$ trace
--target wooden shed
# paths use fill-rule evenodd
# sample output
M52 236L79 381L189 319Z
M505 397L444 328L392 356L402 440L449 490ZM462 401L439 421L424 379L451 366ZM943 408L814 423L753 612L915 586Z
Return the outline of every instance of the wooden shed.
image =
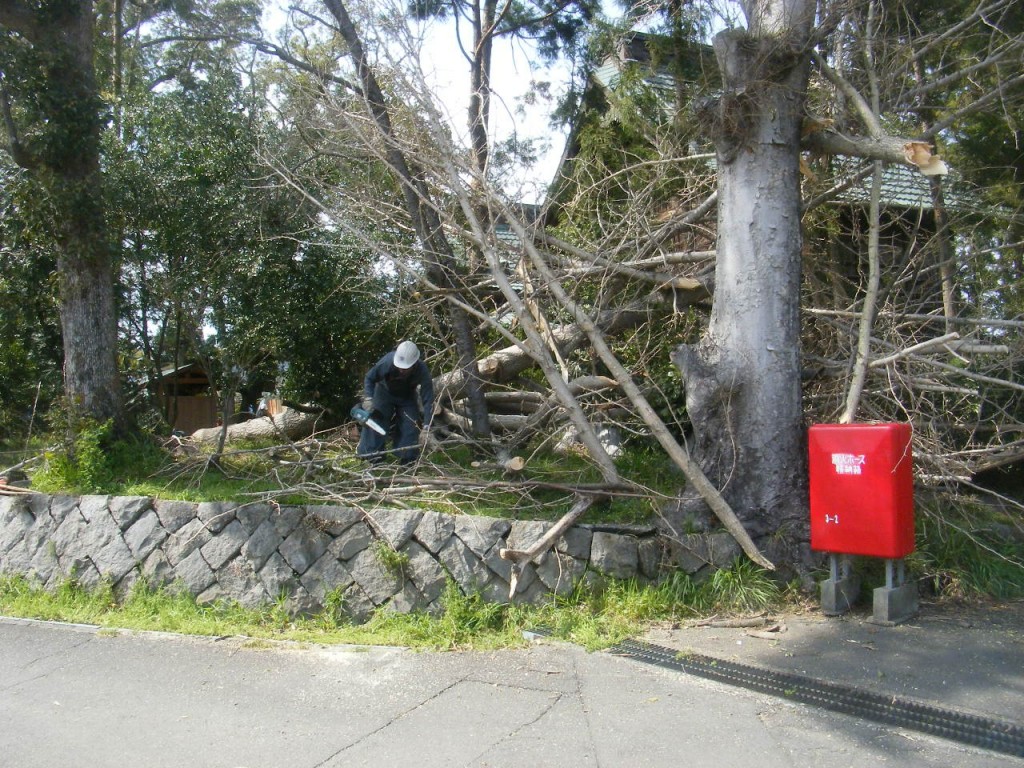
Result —
M172 367L162 370L158 385L158 392L164 415L174 430L190 435L198 429L216 426L219 422L221 404L216 392L212 389L208 375L198 363L190 363L176 368Z

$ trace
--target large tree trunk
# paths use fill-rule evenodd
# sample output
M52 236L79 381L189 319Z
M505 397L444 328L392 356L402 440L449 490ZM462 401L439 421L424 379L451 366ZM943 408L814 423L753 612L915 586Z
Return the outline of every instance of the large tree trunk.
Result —
M703 468L755 539L780 532L792 543L800 539L806 524L807 487L801 402L799 316L801 261L799 147L808 73L806 45L814 3L747 3L750 31L730 30L719 34L714 43L726 87L714 116L719 178L718 251L712 316L705 336L697 347L679 347L672 356L686 378L687 410L695 429L695 452ZM684 525L678 513L673 526ZM792 551L779 559L793 561Z
M32 124L25 130L16 125L4 90L5 117L13 157L45 192L46 204L52 212L52 232L56 243L64 353L65 392L73 411L103 421L112 418L119 429L125 426L116 355L117 316L115 310L113 266L102 203L100 161L101 105L96 86L93 62L93 9L91 0L78 0L55 7L17 2L5 3L0 10L0 22L16 31L33 46L32 54L22 55L11 90L24 101Z

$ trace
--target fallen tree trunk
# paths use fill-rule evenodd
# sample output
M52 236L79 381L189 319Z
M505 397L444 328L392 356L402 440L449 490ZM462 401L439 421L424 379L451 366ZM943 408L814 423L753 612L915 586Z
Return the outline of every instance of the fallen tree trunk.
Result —
M228 426L225 443L243 440L281 439L292 440L303 438L312 434L323 413L304 413L291 408L287 408L273 416L260 417ZM216 443L224 427L213 427L196 430L190 437L194 441L200 443Z
M612 336L631 328L635 328L657 316L679 309L681 302L676 301L675 308L670 302L637 301L627 307L601 312L595 322L604 334ZM518 345L511 345L480 359L478 363L481 378L487 383L508 383L537 364L535 359ZM569 324L551 329L551 335L561 356L565 358L573 351L588 342L586 332L577 324ZM453 371L435 378L435 390L444 393L452 399L459 399L464 387L464 378L460 371ZM684 303L694 303L707 294L696 292Z

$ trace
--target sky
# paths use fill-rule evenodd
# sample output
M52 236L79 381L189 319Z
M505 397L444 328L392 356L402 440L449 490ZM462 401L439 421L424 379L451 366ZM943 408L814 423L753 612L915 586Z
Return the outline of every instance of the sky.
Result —
M547 187L554 175L565 144L567 130L554 130L549 123L549 115L555 104L538 103L521 114L517 112L519 101L529 89L533 78L551 81L553 96L563 96L568 88L569 72L566 65L531 73L531 51L523 44L502 40L495 44L492 71L492 85L495 95L492 100L492 134L499 142L516 133L520 139L536 139L544 149L536 164L518 174L510 186L519 188L519 197L525 202L541 202ZM463 137L466 131L469 87L468 64L458 50L453 25L435 25L426 38L420 59L425 72L434 77L438 92L442 94L452 127Z
M522 169L506 187L506 191L525 202L540 202L555 172L565 144L566 132L552 129L547 121L554 104L539 103L529 108L525 115L517 113L518 100L529 90L533 78L551 80L553 96L561 96L567 91L569 72L565 65L546 72L531 73L531 61L536 58L524 43L499 40L495 46L493 61L492 136L497 141L505 140L515 133L521 139L535 139L544 150L534 167ZM465 139L466 133L469 86L469 67L459 49L453 22L432 22L424 27L423 46L420 53L421 67L448 116L448 123L454 134ZM264 13L264 29L268 36L275 37L286 17L289 0L271 0Z

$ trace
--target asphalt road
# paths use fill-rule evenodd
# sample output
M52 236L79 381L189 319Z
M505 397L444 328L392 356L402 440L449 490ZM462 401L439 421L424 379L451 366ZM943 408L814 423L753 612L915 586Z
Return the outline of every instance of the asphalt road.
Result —
M653 667L607 653L590 653L566 644L541 642L523 650L484 653L418 653L396 648L328 647L250 642L240 638L206 639L155 633L110 633L89 627L0 619L0 768L104 768L109 765L136 768L312 768L322 766L602 766L703 766L755 768L817 768L821 766L1021 766L1024 761L917 733L902 731Z

